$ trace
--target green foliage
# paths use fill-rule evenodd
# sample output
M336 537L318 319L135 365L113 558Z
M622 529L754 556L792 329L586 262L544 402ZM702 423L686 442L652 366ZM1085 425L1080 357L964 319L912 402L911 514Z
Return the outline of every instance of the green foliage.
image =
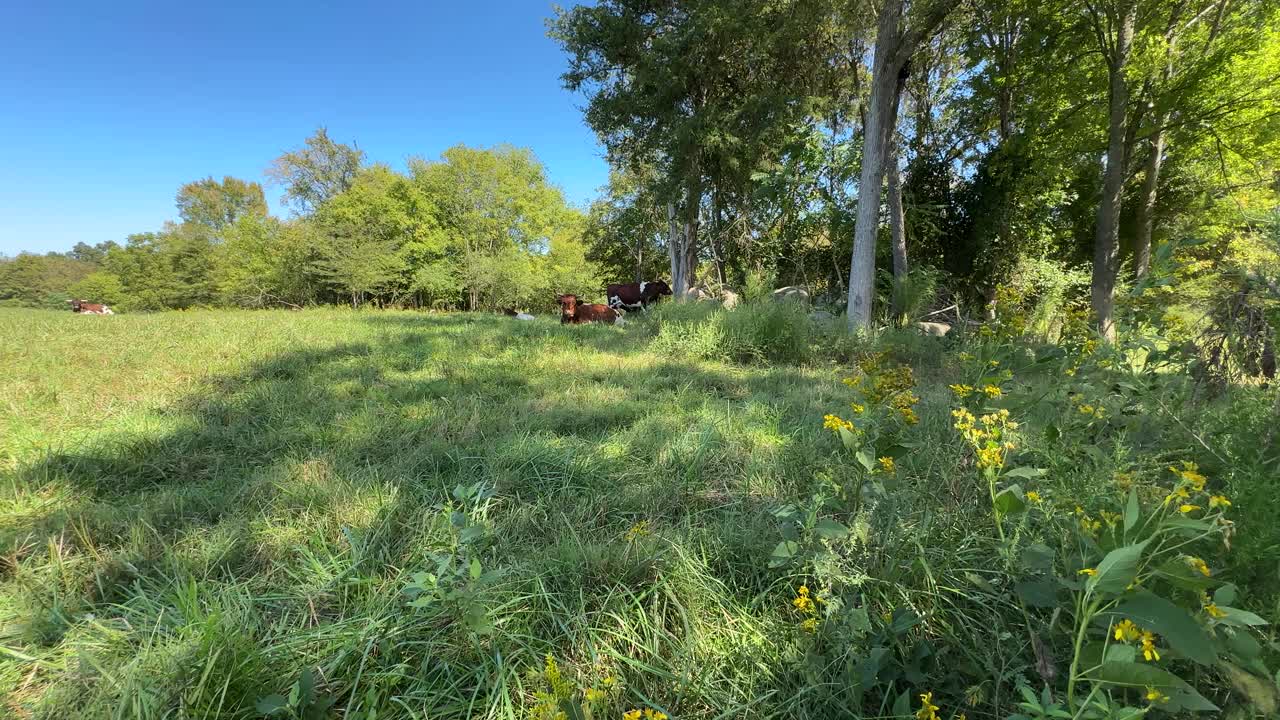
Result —
M246 216L266 217L268 210L262 186L255 182L247 182L228 176L220 182L209 178L185 184L179 188L176 199L179 215L184 222L202 225L219 233Z

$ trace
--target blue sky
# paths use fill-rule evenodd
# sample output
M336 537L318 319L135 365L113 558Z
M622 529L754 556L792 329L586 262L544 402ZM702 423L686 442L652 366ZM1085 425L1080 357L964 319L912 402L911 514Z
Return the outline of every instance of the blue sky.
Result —
M571 201L584 205L607 180L607 165L579 110L584 100L560 88L564 54L544 33L551 2L526 0L422 1L337 4L309 2L127 3L14 2L7 5L0 28L0 254L68 249L77 242L121 241L128 233L154 230L176 215L172 199L179 184L202 177L230 175L260 181L271 160L323 125L337 141L356 142L371 159L401 167L410 155L433 157L455 143L484 146L506 142L532 148ZM273 210L281 213L278 188L266 186Z

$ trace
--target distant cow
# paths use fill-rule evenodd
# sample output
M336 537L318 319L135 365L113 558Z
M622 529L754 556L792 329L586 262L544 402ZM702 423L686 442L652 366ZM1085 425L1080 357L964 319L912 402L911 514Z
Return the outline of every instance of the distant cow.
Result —
M112 311L107 305L103 304L89 303L82 300L70 300L71 306L73 312L83 314L108 315L113 315Z
M611 284L607 286L607 296L609 306L614 308L629 309L646 309L648 305L657 302L662 295L671 296L672 291L668 284L661 280L656 281L622 284Z
M524 312L516 310L513 306L509 308L504 309L504 314L519 320L535 320L534 316Z
M561 307L561 324L574 324L594 322L600 322L608 324L625 324L618 310L602 304L579 303L576 295L571 294L557 295L557 301Z

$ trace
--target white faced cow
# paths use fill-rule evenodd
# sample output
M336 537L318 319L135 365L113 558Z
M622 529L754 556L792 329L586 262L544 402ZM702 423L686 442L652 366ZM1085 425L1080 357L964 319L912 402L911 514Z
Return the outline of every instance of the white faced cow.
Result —
M668 284L661 280L646 282L608 285L606 294L609 306L618 309L647 309L648 305L657 302L662 295L671 296L672 292Z

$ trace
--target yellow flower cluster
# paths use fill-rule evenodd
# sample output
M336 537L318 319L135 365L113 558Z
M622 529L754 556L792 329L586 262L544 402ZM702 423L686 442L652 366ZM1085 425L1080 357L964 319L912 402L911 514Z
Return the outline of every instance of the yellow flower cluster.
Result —
M965 399L972 395L975 389L973 386L964 384L953 384L948 386L953 394L959 399Z
M884 474L889 475L893 474L896 470L896 465L894 459L891 457L886 456L878 458L878 462L880 466L880 469Z
M1002 397L1003 393L1002 389L998 386L993 384L987 384L982 389L983 393L987 395L988 398L995 399Z
M1028 491L1026 494L1026 500L1034 504L1038 504L1042 502L1042 496L1038 492L1034 491Z
M1177 476L1184 482L1198 492L1203 492L1207 481L1206 477L1198 472L1198 464L1188 461L1183 461L1181 469L1170 465L1169 470Z
M805 616L800 625L802 630L808 633L815 633L818 627L817 610L817 603L822 602L821 598L812 596L807 585L802 585L798 588L796 597L792 601L793 607L800 613Z
M1114 626L1113 631L1114 640L1127 644L1140 642L1144 658L1148 662L1160 660L1160 656L1155 646L1156 636L1151 632L1141 628L1130 620L1126 618Z
M1146 689L1145 698L1150 704L1165 703L1169 702L1169 697L1156 688L1147 685Z
M1225 618L1228 614L1220 608L1209 598L1207 594L1202 593L1201 601L1203 608L1210 618L1215 619Z
M940 708L932 702L933 693L930 691L920 695L921 703L921 707L915 714L916 720L940 720L937 712Z
M636 709L626 711L623 715L624 720L656 720L667 720L667 716L663 713L646 707L644 710Z
M625 535L625 539L629 544L652 534L652 532L649 521L645 520L641 520L633 524L628 530Z
M1003 467L1006 452L1015 448L1015 444L1007 439L1007 432L1018 428L1018 423L1011 420L1007 409L1001 409L995 413L987 414L977 418L968 410L964 408L953 409L952 414L956 421L953 425L976 451L978 468L983 469Z
M1184 560L1189 566L1208 578L1212 575L1211 571L1203 559L1193 556L1185 556Z
M853 432L854 427L851 421L845 420L834 414L828 414L824 416L824 428L831 430L838 433L840 429L844 429Z

